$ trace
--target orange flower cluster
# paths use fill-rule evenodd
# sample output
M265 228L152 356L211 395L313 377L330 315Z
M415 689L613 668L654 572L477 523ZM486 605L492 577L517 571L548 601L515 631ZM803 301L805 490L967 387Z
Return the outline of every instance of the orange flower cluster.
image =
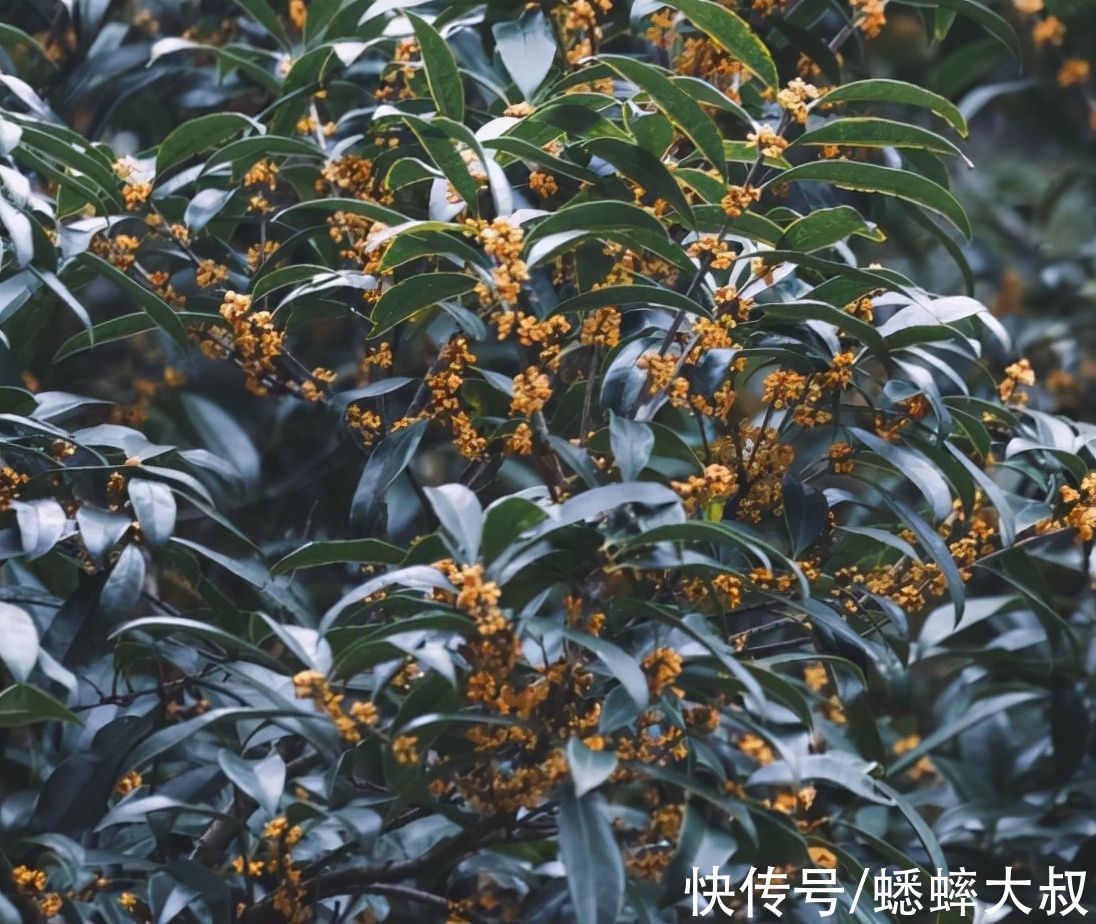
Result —
M210 333L210 338L201 342L202 353L212 358L234 358L245 374L245 385L252 393L260 395L267 393L269 382L276 374L276 361L282 352L285 333L274 329L272 314L266 311L251 312L251 296L227 291L220 309L221 316L232 325L231 335L219 336L214 328Z
M354 154L347 154L339 158L326 163L321 172L324 179L336 195L347 196L362 200L369 200L374 198L372 194L373 168L372 161Z
M474 618L478 632L484 636L491 636L508 629L509 623L498 604L501 594L501 590L496 582L483 580L483 565L478 563L461 567L456 566L451 560L445 559L434 564L458 590L453 602L458 609Z
M1028 395L1023 386L1033 386L1035 382L1035 376L1029 360L1023 358L1005 368L1005 377L998 385L998 394L1003 403L1021 407L1027 405Z
M886 23L885 8L887 0L850 0L850 4L856 12L855 21L858 29L868 38L876 38L881 32Z
M723 437L712 444L712 455L724 465L736 471L741 467L746 476L736 510L737 517L756 523L769 510L779 512L783 497L782 481L785 473L794 459L795 451L791 444L780 442L777 429L754 426L742 421L739 426L737 438Z
M786 87L777 93L777 103L797 122L801 124L806 123L808 112L808 104L822 96L821 91L814 85L806 82L800 78L796 78L788 83Z
M830 464L831 471L836 474L847 474L853 472L855 468L853 457L854 451L851 445L843 441L839 441L832 444L829 448L827 454Z
M152 184L147 182L131 183L125 185L122 190L124 202L126 209L130 211L139 211L145 204L151 195L152 189Z
M1096 473L1089 473L1082 479L1079 491L1069 486L1062 486L1060 493L1062 500L1069 508L1064 517L1058 521L1053 521L1046 526L1068 526L1076 529L1081 539L1086 542L1091 542L1096 534Z
M542 320L520 311L507 310L494 313L491 318L497 327L499 340L505 340L516 330L518 342L525 347L541 346L539 358L548 368L554 370L559 367L560 341L571 329L571 325L563 315L554 315Z
M594 4L587 0L563 0L553 9L553 16L557 20L566 51L566 57L569 64L575 65L595 52L597 43L602 34L597 17L597 10L607 14L612 8L611 0L594 0Z
M761 127L755 132L747 133L747 139L750 144L758 148L767 157L779 157L790 143L780 135L768 127Z
M559 188L556 180L552 175L539 171L534 171L530 173L529 182L530 189L542 199L547 199L557 193Z
M20 497L20 490L29 480L29 476L16 470L7 464L0 468L0 512L9 510L13 501Z
M747 184L742 186L734 185L728 186L727 191L721 201L721 206L725 214L732 218L740 217L744 211L748 210L752 203L759 201L761 197L761 190Z
M327 713L336 729L344 740L350 743L356 743L362 739L361 726L374 726L380 717L377 708L372 702L354 702L349 715L344 712L342 705L345 695L334 693L325 675L317 670L304 670L293 677L294 690L298 698L310 698L319 710Z
M648 679L648 684L652 697L658 698L664 689L672 684L682 672L682 660L680 654L672 648L661 647L654 650L643 659L641 666Z
M619 310L612 306L606 306L592 311L584 318L580 333L580 340L581 344L613 348L619 344L620 336L621 316Z
M736 253L728 247L725 242L714 236L705 236L691 244L687 254L695 259L706 255L711 268L717 270L726 270L732 266Z
M140 240L132 235L124 234L117 234L112 238L99 234L94 237L90 245L90 250L96 255L109 262L120 270L125 271L132 267L136 259L135 251L140 247Z
M143 780L141 774L134 770L128 773L116 782L114 789L114 796L121 798L140 788L143 784Z
M510 406L510 414L529 417L542 410L553 393L548 375L538 369L533 365L513 378L513 395Z
M731 468L721 464L711 464L706 466L702 475L694 475L683 481L671 481L671 488L682 498L685 509L691 514L713 503L722 503L737 493L739 487L736 473Z
M783 410L803 397L806 389L806 377L791 370L777 370L767 376L763 384L763 392L762 399L766 404L771 404L774 410Z
M643 354L637 362L637 367L647 371L648 394L655 395L669 387L677 364L673 357L652 351Z
M20 864L12 869L12 880L17 890L20 894L29 898L36 898L40 913L46 918L53 917L59 913L64 902L58 893L47 893L43 894L48 882L48 876L43 870L35 869Z
M454 437L454 444L463 456L470 459L480 458L486 450L486 439L476 431L469 416L462 408L458 392L464 381L464 374L468 367L476 361L476 357L468 350L468 343L464 336L459 335L452 338L440 351L435 370L425 379L430 395L429 406L418 415L418 419L433 419L445 424L451 429ZM397 429L412 422L405 418L392 426Z
M525 232L520 227L510 224L505 218L497 218L489 222L478 219L468 219L467 226L487 254L495 258L500 264L492 270L495 291L499 299L510 306L516 304L521 292L522 286L530 277L527 267L521 256ZM489 294L485 287L477 287L477 291L485 301L489 300Z
M279 171L278 165L269 160L263 159L252 165L245 174L242 183L246 186L264 185L271 191L275 190Z
M229 274L228 268L211 259L200 260L195 276L195 283L202 288L210 288L227 279Z

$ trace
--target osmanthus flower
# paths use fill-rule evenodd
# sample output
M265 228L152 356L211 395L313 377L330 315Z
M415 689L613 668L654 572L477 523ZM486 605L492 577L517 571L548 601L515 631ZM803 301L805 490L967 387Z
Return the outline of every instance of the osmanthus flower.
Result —
M851 865L920 864L951 817L983 818L969 794L982 787L1035 808L987 846L978 825L946 829L948 860L1007 861L1052 827L1048 860L1061 868L1084 847L1077 781L1093 770L1056 725L1091 710L1084 561L1096 533L1096 464L1086 429L1046 411L1067 390L1083 410L1083 366L1063 378L1052 351L1023 327L1022 275L1004 278L999 306L1017 343L1032 343L1045 390L979 302L939 288L965 250L926 232L948 225L993 247L942 177L965 123L961 106L895 77L892 44L863 45L887 24L884 0L851 0L840 10L765 0L627 9L608 0L449 9L435 0L405 8L291 1L196 18L187 4L158 24L119 9L77 38L62 10L45 54L117 46L118 80L60 83L17 41L0 105L0 315L7 386L0 388L0 712L4 717L5 847L15 874L5 893L30 914L161 920L183 893L194 924L225 914L242 924L334 924L427 919L512 924L546 914L581 924L657 919L683 911L678 866L717 848L732 869L763 857L791 878L810 865L832 869L847 889ZM1007 12L1045 48L1047 73L1084 98L1092 78L1066 9L1020 0ZM991 20L982 17L949 33L945 48L961 56L974 29ZM147 41L137 93L125 60ZM1069 202L1077 192L1067 171L1055 188ZM165 104L145 119L149 85Z

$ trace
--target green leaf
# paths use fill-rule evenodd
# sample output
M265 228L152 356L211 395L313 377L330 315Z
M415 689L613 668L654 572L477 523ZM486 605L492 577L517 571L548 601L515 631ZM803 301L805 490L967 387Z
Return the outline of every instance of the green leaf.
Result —
M271 567L271 574L276 576L297 570L332 564L359 563L396 564L404 558L404 552L400 548L378 539L363 539L310 542L279 560Z
M204 115L186 122L174 129L162 142L156 155L156 172L158 176L177 164L202 151L220 144L252 124L249 118L239 113L231 112L218 112Z
M888 195L913 202L940 214L946 218L970 239L973 233L969 220L963 208L950 192L932 181L906 170L869 164L839 161L820 161L799 165L779 175L779 182L819 181L850 190Z
M424 488L427 497L457 560L466 563L474 563L478 556L483 533L483 510L474 492L464 485L456 483Z
M612 238L616 236L636 242L636 247L649 249L679 266L683 259L690 270L692 264L677 245L668 239L666 228L652 215L634 204L610 200L594 202L582 202L565 206L538 223L526 236L526 246L530 265L542 262L552 252L554 242L562 239L571 240L584 235L598 235Z
M850 117L833 120L819 127L806 132L795 139L792 146L805 145L819 146L832 144L875 148L888 147L924 150L939 154L964 156L958 147L939 134L915 125L874 117Z
M935 729L914 747L894 759L889 768L889 776L894 778L911 767L923 756L930 754L942 744L977 724L1001 712L1026 703L1030 703L1042 697L1041 692L1034 690L1008 692L978 699L964 710L954 719Z
M20 727L42 722L63 721L82 724L81 719L55 698L33 686L18 683L0 692L0 728Z
M37 559L49 552L61 539L65 532L67 524L67 517L61 505L54 499L39 499L27 502L17 502L12 505L16 511L16 517L24 553L29 560Z
M84 329L66 340L58 349L50 361L55 364L74 354L112 342L125 339L138 334L157 329L159 326L148 313L135 313L117 317L94 325L90 330ZM182 322L196 325L206 323L218 319L220 315L215 315L192 312L177 312L176 317Z
M14 45L23 45L36 52L37 56L55 70L57 66L40 43L24 31L11 24L0 22L0 46L7 47Z
M26 611L17 606L8 603L0 602L0 639L4 640L0 648L0 659L6 666L13 679L19 683L25 682L38 661L39 649L38 632L34 622Z
M169 305L152 292L107 261L92 253L86 252L75 259L82 265L107 278L128 296L132 298L157 326L171 337L176 343L185 348L189 348L189 342L185 328L180 318Z
M929 503L936 521L944 519L952 510L952 495L947 482L934 465L927 459L909 447L891 443L865 430L853 428L849 431L864 445L891 464L895 471L912 482Z
M558 50L554 34L543 12L538 9L526 9L517 20L510 19L495 23L492 27L497 49L504 65L526 100L532 102L550 70Z
M854 234L863 236L879 241L885 238L874 226L870 226L852 206L839 206L834 208L818 209L792 223L786 228L776 248L808 252L831 246Z
M562 313L582 312L606 306L637 305L656 305L706 316L710 313L701 305L684 294L662 286L640 285L620 285L616 286L603 286L572 297L560 303L554 313Z
M560 853L574 910L576 924L616 924L622 907L626 881L622 858L611 828L604 812L604 799L592 792L580 797L567 791L561 798L558 818Z
M672 122L692 141L707 160L726 178L727 166L720 134L715 124L687 92L676 84L663 72L653 66L629 57L618 55L601 55L600 60L645 92Z
M698 28L706 34L770 88L779 87L780 81L776 66L766 45L746 21L720 4L709 0L669 0L668 5L680 11Z
M636 660L622 649L610 642L592 635L572 629L562 629L563 636L571 641L588 649L598 657L627 691L629 695L641 711L647 708L649 697L647 681Z
M63 282L54 273L41 271L32 266L31 271L59 298L68 306L84 326L90 336L94 336L91 320L84 306L75 297Z
M406 114L402 114L403 121L410 127L415 136L438 168L473 212L475 212L478 198L478 185L469 172L468 166L454 146L454 142L450 135L441 125Z
M128 530L131 524L131 517L124 513L97 509L88 505L84 505L77 511L76 518L83 543L93 561L98 565L107 553L111 550Z
M425 422L420 421L388 434L377 444L365 465L351 504L350 517L352 523L368 525L383 501L388 488L407 466L415 452L425 432Z
M386 291L375 305L371 317L374 327L371 335L376 336L387 331L424 309L436 305L443 300L456 298L471 292L477 284L477 280L469 275L454 273L432 273L415 276L398 283Z
M695 222L692 208L674 177L660 159L642 147L612 138L599 138L586 141L585 146L592 154L609 162L623 175L634 182L655 198L665 200L681 217L688 227L692 227Z
M598 787L610 777L617 766L617 760L614 750L598 751L588 747L577 737L572 737L567 744L566 753L571 776L574 783L576 797L580 798Z
M804 320L819 320L833 325L846 334L855 338L865 345L880 357L886 356L888 352L886 342L880 333L870 324L844 311L826 303L804 300L790 303L767 303L759 306L764 313L764 317L777 319L798 325Z
M817 108L821 102L827 106L841 102L873 102L896 103L928 109L948 123L964 138L969 134L966 120L958 108L944 97L918 86L901 81L886 79L869 79L849 83L829 91L818 101L811 104L811 108Z
M156 616L136 619L119 626L111 634L111 638L139 631L155 634L160 632L209 639L228 652L274 670L282 669L281 663L258 646L215 625L183 617Z
M218 763L228 779L241 791L256 801L271 815L275 814L284 789L286 778L286 764L276 749L272 749L267 757L257 761L249 761L223 748L218 754Z
M9 203L6 198L0 195L0 224L6 229L19 267L27 266L31 261L34 255L34 246L31 220L22 212Z
M420 48L429 89L439 113L459 122L463 121L465 105L462 80L452 50L434 27L410 11L404 12L411 23Z
M1008 21L979 0L903 0L907 5L949 10L974 22L981 26L1010 52L1014 58L1020 59L1023 54L1018 36Z
M145 579L146 569L144 556L135 545L130 544L123 548L100 595L100 608L109 617L115 617L126 614L133 609L140 597Z
M169 539L174 529L176 514L176 504L174 496L170 488L161 482L137 478L128 481L129 498L138 519L142 533L148 541L154 545L161 545Z
M655 442L654 434L647 424L616 415L610 411L610 443L614 459L624 481L635 481L649 461Z
M280 20L266 0L234 0L248 15L252 19L258 23L284 48L290 48L291 42Z

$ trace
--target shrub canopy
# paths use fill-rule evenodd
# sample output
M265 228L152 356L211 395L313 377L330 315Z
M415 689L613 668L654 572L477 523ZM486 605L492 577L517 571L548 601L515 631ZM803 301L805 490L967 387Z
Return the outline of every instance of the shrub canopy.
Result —
M966 117L947 97L893 77L865 51L896 10L882 0L823 0L416 3L367 0L110 5L11 1L12 20L0 25L0 322L4 339L0 418L0 921L298 924L308 921L667 922L690 916L683 885L692 868L837 868L841 920L886 921L866 903L847 911L864 868L966 869L994 879L1009 862L1043 883L1048 869L1094 867L1091 602L1084 594L1096 516L1091 427L1027 406L1035 375L998 319L968 293L932 292L885 264L887 234L915 227L936 242L932 258L967 277L971 221L950 188L949 170L965 171ZM1067 26L1032 3L918 0L904 17L950 47L1021 55L1015 23L1053 49ZM788 917L808 920L818 911L789 899Z

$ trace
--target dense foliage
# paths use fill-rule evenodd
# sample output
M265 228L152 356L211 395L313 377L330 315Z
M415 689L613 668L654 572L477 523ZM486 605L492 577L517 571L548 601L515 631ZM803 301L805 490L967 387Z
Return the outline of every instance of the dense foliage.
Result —
M1080 405L1082 354L1064 330L1002 321L961 287L1020 285L977 263L994 222L972 224L952 187L952 174L982 175L964 153L968 114L1004 90L956 107L964 62L987 80L1016 80L1018 57L1062 96L1070 124L1087 127L1092 107L1082 4L964 0L674 0L421 3L410 0L132 2L5 0L0 28L0 551L0 921L204 922L667 922L691 918L683 886L691 868L833 868L848 887L837 918L887 921L867 903L846 910L864 868L968 869L994 878L1010 863L1029 879L1096 866L1093 613L1088 562L1096 527L1094 429L1049 412L1064 393ZM1050 294L1091 301L1091 244L1016 258ZM933 73L907 82L898 33L939 53ZM1044 389L1016 342L1039 344L1061 387ZM1079 171L1066 171L1043 218L1084 191ZM818 909L788 900L785 918L812 919Z

